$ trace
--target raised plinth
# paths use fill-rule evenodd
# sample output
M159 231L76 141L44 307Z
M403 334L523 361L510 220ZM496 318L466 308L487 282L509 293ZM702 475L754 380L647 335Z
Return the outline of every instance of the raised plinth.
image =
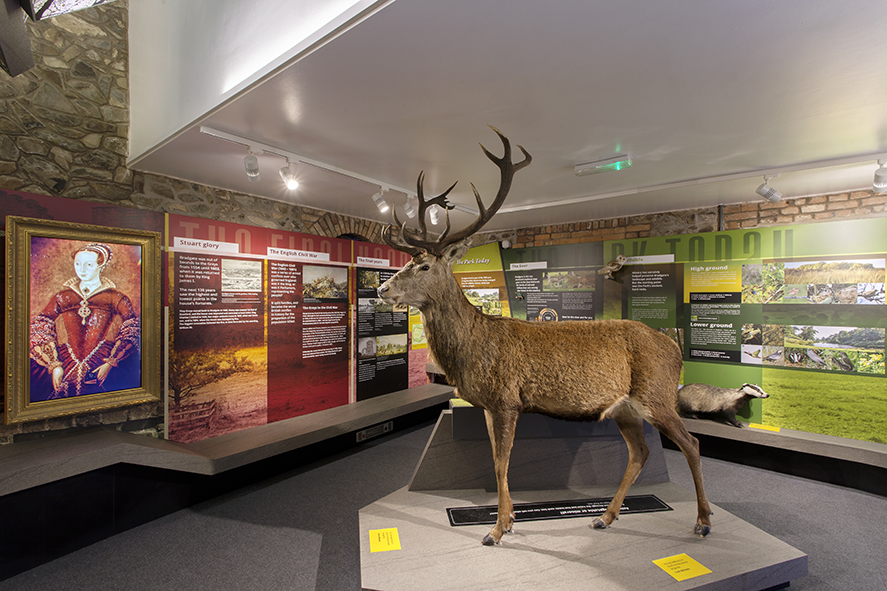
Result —
M423 487L406 487L360 510L361 575L363 589L375 591L412 591L419 588L429 591L508 588L513 591L548 589L661 589L760 590L778 587L807 574L807 555L713 504L713 534L703 539L691 534L696 517L695 494L669 481L634 485L629 495L654 494L674 510L665 512L624 515L608 530L593 530L590 518L563 519L518 523L513 534L504 537L501 546L483 547L480 542L491 526L450 526L446 508L495 504L497 495L489 489L463 487L482 470L493 470L488 442L486 458L478 450L461 458L455 453L466 440L452 440L451 413L444 412L427 446L412 483L441 481L429 474L428 461L441 473L455 475L453 488L432 490ZM602 482L593 486L563 484L563 479L590 481L585 469L594 471L604 458L592 463L563 451L565 444L556 437L517 440L514 452L523 447L533 451L531 460L512 466L512 473L526 469L551 473L558 489L511 491L514 503L567 500L611 496L618 484ZM685 553L712 572L679 582L652 561ZM370 552L370 531L396 528L401 549ZM566 446L583 456L614 447L606 434ZM604 481L624 471L624 462L616 470L605 470ZM663 451L648 438L652 460ZM658 469L652 480L661 480Z

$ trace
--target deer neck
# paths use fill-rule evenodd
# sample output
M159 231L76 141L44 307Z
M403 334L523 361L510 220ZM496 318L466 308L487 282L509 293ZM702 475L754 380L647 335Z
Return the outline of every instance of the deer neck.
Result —
M450 276L444 290L421 310L429 347L436 362L450 379L456 379L471 351L476 351L475 344L479 330L485 318L465 297L454 276Z

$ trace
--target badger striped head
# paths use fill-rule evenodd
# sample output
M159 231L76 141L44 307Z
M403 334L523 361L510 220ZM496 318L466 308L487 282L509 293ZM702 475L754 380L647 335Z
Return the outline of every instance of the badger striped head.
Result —
M767 398L770 396L765 392L758 386L754 384L745 383L740 389L740 391L749 396L756 398Z

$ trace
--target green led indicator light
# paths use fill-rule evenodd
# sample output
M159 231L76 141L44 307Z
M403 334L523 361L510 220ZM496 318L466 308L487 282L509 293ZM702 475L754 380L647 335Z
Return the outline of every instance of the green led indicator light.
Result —
M576 176L582 176L610 171L617 171L628 168L632 165L631 157L627 155L623 155L615 157L585 164L577 165L574 170Z

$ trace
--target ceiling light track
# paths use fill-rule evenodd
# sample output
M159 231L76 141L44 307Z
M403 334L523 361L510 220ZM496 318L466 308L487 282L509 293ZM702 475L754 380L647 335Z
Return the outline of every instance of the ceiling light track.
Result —
M748 171L737 173L692 179L585 196L561 200L528 204L519 206L504 207L497 212L497 215L570 205L592 201L626 196L661 190L672 189L725 181L738 180L763 176L770 176L775 177L780 174L838 166L854 164L862 164L876 160L887 160L887 153L881 152L834 159L815 161L776 168Z
M284 158L289 162L296 162L345 176L350 178L405 194L406 196L414 195L416 191L412 191L373 178L285 150L281 148L253 140L206 126L199 127L200 133L221 139L247 147L251 155L263 152ZM478 216L479 212L475 209L459 204L451 203L454 209L470 215ZM283 176L283 168L280 175Z

